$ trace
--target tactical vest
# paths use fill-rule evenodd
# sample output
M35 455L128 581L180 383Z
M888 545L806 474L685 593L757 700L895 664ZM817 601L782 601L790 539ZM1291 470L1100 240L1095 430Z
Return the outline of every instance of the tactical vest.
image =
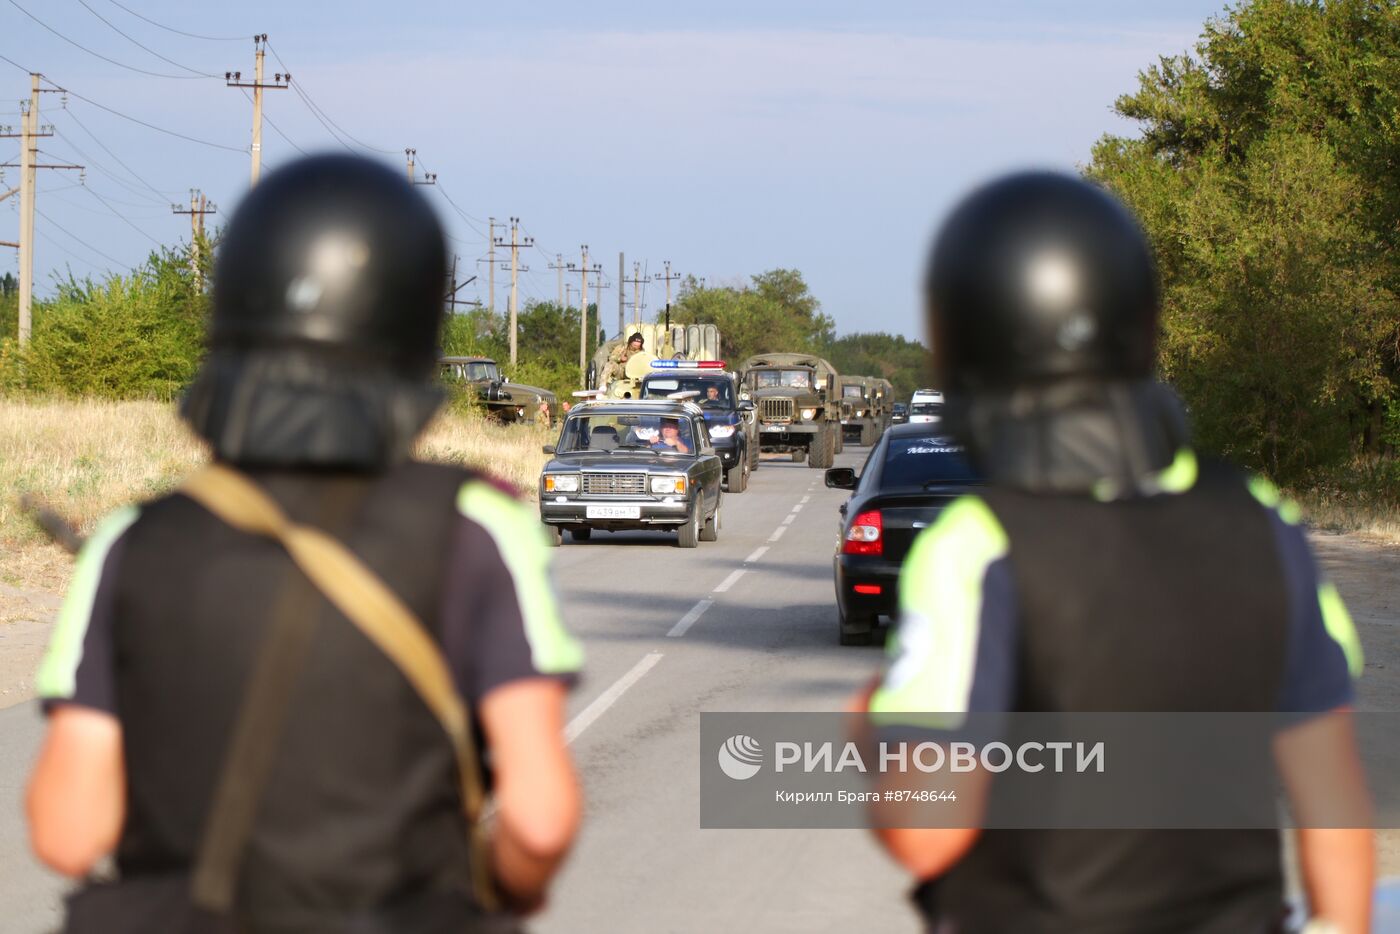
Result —
M1269 516L1234 469L1202 459L1198 481L1186 492L1101 503L1084 496L1036 495L992 487L979 491L1006 531L1018 605L1019 648L1016 711L1142 711L1236 712L1277 710L1284 672L1289 604ZM922 888L917 896L929 917L952 923L957 934L1001 932L1254 934L1279 929L1283 902L1279 834L1274 831L1210 831L988 831L945 877Z
M321 595L313 592L301 605L318 614L313 646L300 677L240 873L237 909L264 930L341 930L339 919L418 901L460 905L464 920L470 912L467 837L451 748L442 729L401 673ZM123 877L187 869L192 865L233 725L270 615L297 571L278 544L231 530L188 498L176 494L146 506L125 540L115 579L117 693L129 780L128 814L116 856ZM380 476L286 472L250 473L296 521L318 526L348 545L440 640L440 607L460 520L454 501L469 473L458 469L407 462Z

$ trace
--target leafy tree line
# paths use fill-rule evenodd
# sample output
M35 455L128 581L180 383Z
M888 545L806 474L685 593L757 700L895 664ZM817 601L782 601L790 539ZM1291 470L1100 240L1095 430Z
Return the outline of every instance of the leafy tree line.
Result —
M1288 482L1305 484L1339 470L1388 466L1393 490L1400 486L1394 457L1400 445L1400 122L1400 6L1395 0L1252 0L1208 22L1192 54L1165 57L1139 74L1138 89L1117 99L1115 110L1140 125L1139 137L1106 136L1097 143L1086 173L1123 197L1141 219L1157 251L1164 299L1162 370L1191 406L1201 445Z

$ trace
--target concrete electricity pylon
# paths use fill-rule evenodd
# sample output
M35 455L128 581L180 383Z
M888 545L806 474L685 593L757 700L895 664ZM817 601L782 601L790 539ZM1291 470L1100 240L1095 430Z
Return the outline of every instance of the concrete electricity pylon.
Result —
M404 151L407 158L407 176L410 183L417 185L436 185L437 173L425 173L422 182L416 178L416 149L407 147Z
M601 264L589 265L588 245L584 243L581 247L581 263L577 266L571 263L567 265L570 270L578 272L581 276L581 292L580 309L581 313L580 336L580 386L587 390L587 340L589 320L588 305L588 277L591 272L601 278Z
M83 170L83 166L62 164L38 164L37 139L54 136L53 129L39 124L39 94L44 93L66 93L62 88L41 88L41 73L31 73L31 93L29 102L21 102L21 131L15 134L12 127L4 127L0 138L20 138L20 163L0 163L0 168L19 168L21 175L18 191L20 198L20 227L18 241L13 244L19 251L19 287L17 335L20 346L27 346L32 330L32 312L36 182L38 169ZM0 199L11 196L12 191L4 194Z
M198 189L190 189L190 204L188 208L175 204L171 205L172 213L179 215L186 214L191 217L191 268L194 273L198 287L202 289L203 285L200 250L205 234L205 223L204 219L207 214L217 213L217 206L212 202Z
M264 83L264 59L268 36L264 34L253 36L255 44L255 65L254 80L250 83L242 82L240 71L225 72L226 85L230 87L252 89L253 110L251 156L251 185L255 186L260 178L261 156L263 91L269 89L286 89L290 86L291 74L276 73L274 83Z
M511 272L511 287L509 307L509 346L510 362L513 367L517 363L518 325L518 274L522 271L529 271L528 267L522 267L519 263L519 251L521 247L530 247L534 245L534 238L526 236L522 241L519 234L519 217L510 217L511 239L509 245L498 237L493 241L495 246L510 246L511 252L510 268Z
M561 311L569 307L565 302L566 292L565 288L564 275L565 271L574 268L572 263L567 264L562 261L562 254L556 254L556 262L552 264L548 264L548 268L557 271L559 300Z
M671 282L683 278L678 274L672 274L670 261L666 260L664 263L665 274L661 276L656 277L665 282L666 294L666 309L668 313L671 305Z

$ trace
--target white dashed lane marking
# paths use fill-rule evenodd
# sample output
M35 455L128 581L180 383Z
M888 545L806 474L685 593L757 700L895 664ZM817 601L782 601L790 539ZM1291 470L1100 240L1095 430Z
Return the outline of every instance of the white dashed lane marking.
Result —
M632 686L638 681L663 657L663 653L653 652L646 655L568 723L564 732L566 743L571 743L585 730L598 719Z
M707 598L699 601L673 627L667 634L668 637L681 637L696 622L714 602Z
M769 546L765 545L759 547L746 558L744 562L746 564L756 563L769 549Z
M786 525L782 525L776 529L774 533L770 537L768 541L771 543L776 542L780 539L787 530L788 526Z
M721 593L726 592L745 574L747 569L741 568L730 573L714 590L715 593Z

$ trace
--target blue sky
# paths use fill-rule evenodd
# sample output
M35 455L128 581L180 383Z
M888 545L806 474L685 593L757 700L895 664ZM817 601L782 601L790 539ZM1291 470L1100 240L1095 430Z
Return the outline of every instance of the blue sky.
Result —
M226 70L252 71L252 33L270 35L269 74L285 67L330 127L293 90L266 93L264 172L308 151L340 148L331 127L352 147L401 166L404 147L416 147L421 167L439 174L440 190L424 189L442 213L463 268L482 273L462 295L485 299L485 218L517 216L540 248L528 253L523 299L555 297L554 255L576 262L582 242L614 281L620 249L658 275L663 261L713 282L743 282L749 274L780 266L800 268L842 333L877 329L921 337L917 283L927 241L942 214L968 187L1003 170L1033 166L1074 169L1102 133L1134 131L1111 113L1111 103L1155 57L1188 49L1219 1L1044 3L1016 0L964 3L711 0L703 4L413 2L408 4L248 0L237 4L150 0L0 0L0 54L89 100L42 95L43 118L59 135L40 143L46 161L88 164L85 192L73 172L40 172L36 280L46 294L57 270L92 276L138 263L154 245L188 238L188 218L171 214L169 205L201 187L227 217L248 187L251 104L221 79ZM24 71L0 61L0 124L19 124L17 101L29 92ZM18 197L0 203L0 240L16 240ZM103 61L44 29L15 3L73 42L132 68L189 78L149 76ZM179 139L103 111L98 105L219 147ZM602 297L605 326L616 329L616 282ZM0 161L17 161L18 142L0 139ZM648 310L665 303L661 282L647 287ZM0 247L0 271L18 269L14 250ZM129 10L171 28L212 38L186 37L143 21ZM497 307L503 307L507 274L497 273ZM0 193L19 183L12 168Z

